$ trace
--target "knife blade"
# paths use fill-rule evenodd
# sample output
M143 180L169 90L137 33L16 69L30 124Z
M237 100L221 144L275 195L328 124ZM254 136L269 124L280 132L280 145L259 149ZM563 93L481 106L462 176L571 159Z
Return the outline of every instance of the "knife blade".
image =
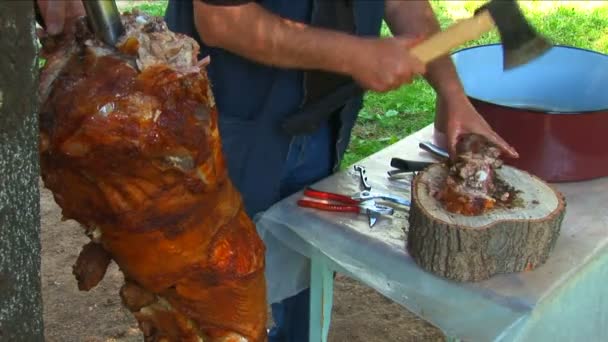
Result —
M430 142L426 141L419 143L419 147L424 150L441 159L445 159L449 158L449 153L444 149Z

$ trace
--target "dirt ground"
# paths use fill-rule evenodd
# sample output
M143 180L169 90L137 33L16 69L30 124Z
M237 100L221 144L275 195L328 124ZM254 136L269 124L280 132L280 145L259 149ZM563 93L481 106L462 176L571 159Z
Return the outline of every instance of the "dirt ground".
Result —
M88 240L74 221L61 221L60 210L54 201L50 192L41 186L42 270L42 278L46 342L120 342L143 341L135 321L121 303L118 292L123 280L122 275L114 263L112 264L103 281L95 288L88 292L80 292L71 271L81 247ZM434 327L367 287L349 278L338 276L336 280L333 314L329 340L333 342L408 341L444 341L443 335Z

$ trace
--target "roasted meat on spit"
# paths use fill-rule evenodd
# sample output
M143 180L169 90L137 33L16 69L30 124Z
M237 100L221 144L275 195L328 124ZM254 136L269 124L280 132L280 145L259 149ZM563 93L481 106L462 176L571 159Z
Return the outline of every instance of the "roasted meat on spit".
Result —
M244 208L240 194L228 178L218 128L218 115L203 61L197 59L199 45L190 37L170 32L161 18L150 17L138 12L124 13L122 18L126 33L114 48L95 39L83 20L75 24L74 34L44 39L42 47L47 61L40 78L41 171L45 186L51 190L65 218L79 221L91 240L83 249L73 269L80 289L89 291L102 279L109 263L115 261L125 276L125 283L120 292L124 305L133 313L147 341L263 341L266 337L266 290L264 274L264 246Z

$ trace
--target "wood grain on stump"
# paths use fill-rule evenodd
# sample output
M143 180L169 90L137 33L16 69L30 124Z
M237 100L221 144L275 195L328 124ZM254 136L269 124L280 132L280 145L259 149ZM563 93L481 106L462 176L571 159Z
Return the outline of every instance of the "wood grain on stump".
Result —
M432 191L437 189L444 183L448 168L443 164L434 164L416 175L412 183L412 203L409 216L409 228L407 248L414 260L424 269L437 275L456 281L479 281L487 279L496 274L518 272L531 270L545 263L559 235L566 205L563 195L538 178L526 172L504 165L496 171L499 177L520 191L519 195L521 206L513 208L495 208L481 215L475 216L466 216L452 213L444 209L441 203L433 197Z

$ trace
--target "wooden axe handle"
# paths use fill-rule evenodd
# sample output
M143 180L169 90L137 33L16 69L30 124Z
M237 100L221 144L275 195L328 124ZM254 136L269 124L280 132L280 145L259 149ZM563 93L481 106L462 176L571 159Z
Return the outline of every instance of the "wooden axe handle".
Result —
M495 24L488 10L484 10L474 16L460 21L449 27L443 31L436 34L414 47L410 50L412 54L426 64L443 55L450 53L451 50L465 43L478 38L485 33L495 28Z

